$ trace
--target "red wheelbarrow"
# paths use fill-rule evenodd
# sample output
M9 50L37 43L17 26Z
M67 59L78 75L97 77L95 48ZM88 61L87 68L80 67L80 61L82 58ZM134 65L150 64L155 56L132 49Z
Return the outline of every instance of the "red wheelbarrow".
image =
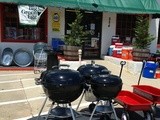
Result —
M152 110L150 109L152 109L151 105L152 107L152 102L132 92L128 91L122 90L115 99L115 103L116 102L122 106L123 106L124 110L123 114L122 112L121 120L129 120L130 118L129 119L129 115L128 111L143 111L144 113L144 115L145 119L150 120L154 119L153 118Z

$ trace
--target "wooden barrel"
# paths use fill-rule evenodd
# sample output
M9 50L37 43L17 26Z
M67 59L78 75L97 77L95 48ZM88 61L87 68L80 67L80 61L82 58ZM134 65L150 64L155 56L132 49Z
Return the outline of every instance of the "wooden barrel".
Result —
M133 48L132 54L133 56L133 61L140 61L147 60L149 58L150 54L150 50L148 49L139 49L135 48L137 49Z
M64 59L70 61L78 61L79 59L78 50L82 48L81 47L75 46L69 46L65 45L64 47L63 45L63 49Z

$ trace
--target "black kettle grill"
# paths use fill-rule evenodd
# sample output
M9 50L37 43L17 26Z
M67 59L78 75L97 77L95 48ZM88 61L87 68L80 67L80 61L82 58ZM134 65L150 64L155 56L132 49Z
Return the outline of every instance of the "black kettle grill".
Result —
M81 94L83 89L83 85L84 83L82 78L79 72L69 69L54 69L49 71L45 74L44 75L42 81L41 79L41 83L46 94L52 101L59 103L69 103L77 99Z
M91 82L92 76L99 75L110 74L110 71L105 67L101 65L95 64L95 61L91 61L91 64L82 65L76 70L80 72L80 73L83 77L83 78L87 84L90 84Z
M73 113L73 110L71 108L71 102L72 102L78 98L81 94L83 90L84 86L84 79L83 81L81 74L77 71L66 68L64 69L60 68L64 66L66 67L70 67L67 65L61 65L59 66L53 67L52 70L48 70L43 72L41 75L39 80L38 81L39 84L41 84L47 97L46 99L49 98L53 101L53 104L50 109L49 112L50 113L56 110L51 110L52 106L53 108L54 103L63 104L69 104L71 112L72 113ZM42 108L43 110L44 105L46 102L46 100L45 100L43 105ZM57 107L56 106L57 110L61 110ZM60 111L56 112L53 113L60 113ZM72 114L72 118L74 118L74 115ZM42 109L39 114L39 116L40 116ZM68 111L67 108L65 110ZM64 109L62 110L64 111ZM48 119L48 116L47 117Z
M106 67L99 65L95 64L95 62L93 61L91 61L91 64L84 65L80 66L77 70L80 72L84 79L87 86L90 87L91 87L93 93L96 98L97 104L95 105L92 100L91 102L92 102L89 106L89 110L93 112L92 113L90 119L91 120L96 110L97 111L102 110L102 109L106 110L106 106L102 105L103 106L98 106L99 102L102 101L108 101L109 103L109 110L114 113L116 120L118 119L116 113L112 104L112 99L116 97L121 90L122 88L122 81L120 77L115 75L110 74L110 72ZM86 90L82 96L82 98L87 91L87 88ZM123 67L123 65L125 64L121 64L122 69ZM80 104L79 102L78 106L78 108ZM121 72L120 73L121 75Z
M105 67L101 65L95 64L95 61L91 61L91 64L82 65L76 70L79 71L83 78L85 82L85 94L84 92L85 96L85 100L89 102L93 102L96 101L96 98L93 94L91 86L91 83L93 76L103 75L107 75L110 74L110 71Z

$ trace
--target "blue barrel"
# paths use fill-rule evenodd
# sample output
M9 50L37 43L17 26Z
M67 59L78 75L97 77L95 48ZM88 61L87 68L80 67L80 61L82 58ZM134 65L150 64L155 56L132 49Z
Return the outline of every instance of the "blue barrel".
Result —
M151 61L147 61L144 66L144 67L143 71L142 76L148 78L154 78L156 70L158 67L158 63L153 62Z

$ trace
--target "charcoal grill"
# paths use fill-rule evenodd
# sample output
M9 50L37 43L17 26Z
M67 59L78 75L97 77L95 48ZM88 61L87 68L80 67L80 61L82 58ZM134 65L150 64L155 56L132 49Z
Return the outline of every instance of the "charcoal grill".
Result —
M55 116L54 117L64 118L65 117L71 117L75 120L75 112L72 108L71 106L71 102L72 102L78 98L81 94L83 90L84 82L81 75L78 71L72 70L67 68L63 69L60 67L65 66L70 67L67 65L61 65L59 66L53 67L52 70L48 70L43 72L41 75L40 79L38 81L39 84L41 84L46 95L47 96L39 113L38 118L39 120L39 117L48 98L53 102L47 115L46 120L51 117L49 115L52 113L57 113L53 115ZM59 106L52 109L55 103L60 104L66 105L69 104L70 114L68 113L68 109L67 107L63 107L59 108ZM67 113L64 115L60 113L65 113L60 111L64 111Z
M112 99L114 99L118 94L121 91L122 87L122 81L120 77L115 75L110 74L110 72L106 67L99 65L95 64L95 62L93 61L90 63L92 64L80 66L78 69L78 71L82 74L84 81L85 79L86 86L91 87L93 94L96 98L96 99L94 102L98 101L97 102L94 106L92 99L91 102L92 102L89 107L90 111L92 112L91 115L90 120L91 120L94 114L98 112L105 113L105 112L108 114L109 113L114 113L116 120L118 119L114 108L112 103ZM83 92L82 98L87 90L87 89ZM123 67L123 65L125 64L121 64L122 69ZM98 105L101 103L106 103L104 104ZM79 102L77 110L80 104ZM109 110L109 111L106 112L107 111L105 110Z

